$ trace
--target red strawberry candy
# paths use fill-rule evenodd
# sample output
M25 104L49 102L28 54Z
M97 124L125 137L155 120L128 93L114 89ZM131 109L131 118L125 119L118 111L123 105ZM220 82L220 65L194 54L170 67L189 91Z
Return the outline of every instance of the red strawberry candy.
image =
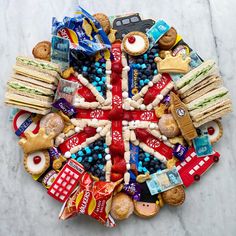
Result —
M114 182L115 182L123 178L123 175L119 173L111 173L111 181Z
M90 137L96 135L96 128L90 127L88 126L84 128L84 132L90 136Z
M113 165L111 170L112 172L124 174L126 171L126 163L124 159L121 160L121 161Z
M141 141L144 142L148 139L150 134L144 129L138 128L134 130L136 135L136 138Z

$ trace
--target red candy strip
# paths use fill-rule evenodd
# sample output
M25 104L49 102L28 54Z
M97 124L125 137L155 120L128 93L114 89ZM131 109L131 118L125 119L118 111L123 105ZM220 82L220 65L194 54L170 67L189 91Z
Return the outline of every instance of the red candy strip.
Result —
M153 86L149 88L147 92L144 96L144 101L143 101L145 105L147 105L153 102L157 95L159 95L161 92L172 80L169 74L165 73L163 73L161 79Z
M164 156L168 159L171 159L173 154L173 149L170 147L166 145L161 141L155 137L147 131L144 129L139 129L139 128L134 130L137 138L138 139L142 142L146 144L148 146L152 148L159 153Z
M75 117L75 118L82 119L93 119L104 120L108 120L108 118L110 110L104 110L98 109L94 110L90 109L76 109L77 113Z
M96 102L96 98L93 93L92 93L90 89L89 89L85 86L81 86L77 91L78 94L85 99L86 102Z
M96 129L92 127L86 127L84 130L79 133L77 133L73 135L66 140L61 144L59 146L60 151L61 149L62 154L65 154L66 152L72 150L70 149L81 144L86 141L86 139L95 135L96 133Z

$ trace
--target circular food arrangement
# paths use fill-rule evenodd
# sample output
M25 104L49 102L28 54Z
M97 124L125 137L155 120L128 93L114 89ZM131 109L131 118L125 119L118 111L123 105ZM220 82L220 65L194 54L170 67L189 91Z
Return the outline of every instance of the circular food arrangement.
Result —
M73 17L66 17L60 22L54 17L52 21L52 33L49 40L38 42L32 50L32 56L17 56L12 75L7 84L5 103L12 108L10 116L14 133L19 137L19 144L23 152L23 162L26 172L47 191L48 195L63 204L58 217L63 220L82 214L88 215L108 227L114 227L117 221L127 220L134 213L137 217L150 218L160 214L164 205L179 206L184 203L186 196L185 190L200 179L211 167L220 160L220 154L215 149L214 145L219 142L223 134L221 118L232 111L232 104L228 89L223 86L223 81L216 64L213 60L203 60L183 39L176 29L162 20L142 19L138 13L115 16L108 16L102 13L90 14L81 7L76 7Z

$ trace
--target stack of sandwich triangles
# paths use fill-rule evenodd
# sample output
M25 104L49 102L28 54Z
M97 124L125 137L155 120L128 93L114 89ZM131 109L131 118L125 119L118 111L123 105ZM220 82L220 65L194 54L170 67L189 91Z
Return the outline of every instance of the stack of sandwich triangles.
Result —
M7 84L7 90L5 100L6 103L20 109L40 114L45 114L49 113L51 109L51 105L54 98L54 91L58 82L60 78L60 69L59 65L46 61L42 60L34 59L26 57L16 57L16 64L13 68L13 74L11 78Z
M222 80L220 77L218 69L215 62L211 60L208 60L200 65L200 66L194 69L190 72L182 77L176 84L179 93L183 101L186 104L189 111L195 127L198 127L212 120L219 118L232 111L232 103L229 95L229 91L224 87L222 85Z

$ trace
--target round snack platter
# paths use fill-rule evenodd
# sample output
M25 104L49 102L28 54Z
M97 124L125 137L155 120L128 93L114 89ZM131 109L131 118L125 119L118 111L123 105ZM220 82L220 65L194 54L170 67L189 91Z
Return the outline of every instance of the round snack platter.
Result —
M223 134L221 118L232 111L232 104L228 89L224 85L217 66L213 60L203 60L184 40L177 30L162 19L142 19L138 13L115 16L108 16L100 12L92 15L79 6L75 10L73 17L65 17L61 22L54 17L52 21L52 34L50 39L37 43L32 50L32 55L17 56L12 75L7 84L5 104L13 108L14 116L12 123L13 131L19 138L19 144L24 154L22 162L27 173L47 191L49 196L62 203L59 219L64 220L83 214L93 218L105 226L112 227L116 226L116 222L127 219L132 215L143 218L150 218L160 214L165 205L176 207L184 204L187 188L200 181L204 174L214 165L220 161L220 153L216 151L214 145L219 142Z

